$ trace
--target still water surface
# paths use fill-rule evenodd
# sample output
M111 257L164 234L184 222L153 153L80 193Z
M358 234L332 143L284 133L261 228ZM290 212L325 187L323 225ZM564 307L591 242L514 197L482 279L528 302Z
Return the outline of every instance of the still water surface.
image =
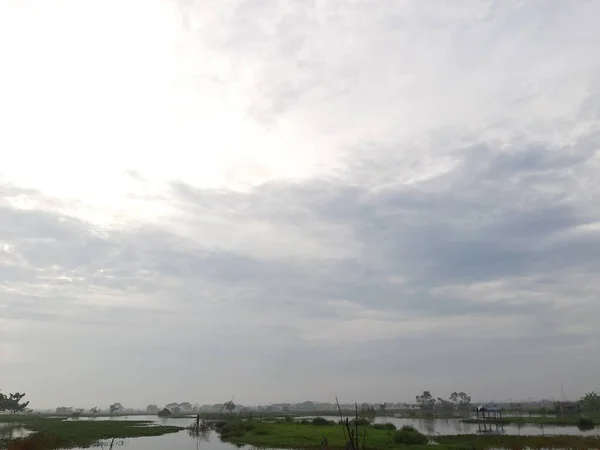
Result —
M201 438L191 437L185 430L180 432L161 436L126 439L119 442L115 450L162 450L166 449L183 450L251 450L250 446L237 447L236 445L221 442L217 433L213 431ZM456 419L436 419L432 420L386 417L377 417L375 423L393 423L398 428L404 425L411 425L420 431L433 437L437 435L472 434L478 433L479 424L465 424ZM572 426L568 426L530 425L518 427L517 425L505 425L503 428L506 434L523 435L547 435L560 434L583 435L600 435L600 428L583 432ZM186 427L192 423L193 418L159 418L155 416L122 416L120 417L83 418L77 420L146 420L163 425L172 425ZM325 416L329 420L340 420L335 416ZM25 429L20 429L19 433L24 433Z
M160 450L164 449L199 450L250 450L251 446L241 447L221 442L217 433L212 432L205 438L198 439L189 436L187 430L178 433L156 437L128 439L123 442L123 446L118 448L126 450ZM375 423L393 423L398 428L404 425L412 425L420 431L431 436L440 435L471 434L477 433L479 424L465 424L456 419L440 419L430 420L387 417L377 417ZM521 426L512 425L504 427L506 434L536 435L547 434L599 435L600 431L598 427L593 430L582 432L577 428L572 426L561 427L557 426L546 426L533 425ZM126 416L114 419L123 420L150 420L161 425L189 426L192 422L193 418L158 418L154 416ZM338 416L325 416L329 420L339 420Z

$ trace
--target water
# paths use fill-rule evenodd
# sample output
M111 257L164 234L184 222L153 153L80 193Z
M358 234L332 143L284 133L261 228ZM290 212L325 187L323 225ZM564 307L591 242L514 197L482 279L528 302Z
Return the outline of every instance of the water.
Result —
M480 428L480 424L470 424L461 422L459 419L420 419L389 417L375 417L375 423L393 423L398 429L403 426L408 425L412 426L422 433L433 436L441 435L476 434ZM596 426L593 430L583 431L574 426L538 425L528 424L530 425L518 426L512 424L501 426L497 429L504 429L504 434L513 435L572 435L589 436L600 435L600 428ZM339 416L326 416L325 418L329 420L339 421ZM491 425L495 429L495 425Z
M166 449L187 450L252 450L251 446L244 446L238 447L232 444L221 442L217 433L212 431L201 437L191 437L186 429L180 432L154 437L147 437L126 439L118 442L114 450L162 450ZM479 428L479 424L466 424L457 419L435 419L431 420L390 417L377 417L374 423L393 423L398 429L404 425L411 425L423 433L431 436L440 435L475 434ZM600 428L583 432L572 426L527 425L519 427L515 425L504 425L505 434L524 435L548 435L559 434L582 435L600 435ZM128 416L70 419L71 420L141 420L150 421L156 424L187 427L194 421L193 417L187 418L161 418L153 416ZM11 433L29 433L22 427L15 428L14 424L0 424L0 435L3 428L8 429L7 425L11 425L16 430ZM338 421L340 416L325 416L326 419ZM108 448L110 441L104 443L104 448ZM10 437L19 437L18 434ZM313 417L304 417L308 419Z
M238 447L232 444L225 443L221 442L217 434L213 431L209 432L205 438L200 438L190 437L187 430L180 432L161 436L126 439L122 441L122 444L112 450L119 450L123 449L130 450L163 450L167 449L180 450L252 450L251 446L244 446ZM107 449L111 442L107 442L104 446ZM182 419L172 419L176 421Z
M27 429L22 425L13 423L0 423L0 439L13 439L28 436L26 435L31 434L31 431Z

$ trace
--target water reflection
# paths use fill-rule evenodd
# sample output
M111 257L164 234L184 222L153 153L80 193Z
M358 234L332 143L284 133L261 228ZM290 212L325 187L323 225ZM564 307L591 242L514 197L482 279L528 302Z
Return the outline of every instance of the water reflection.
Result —
M0 423L0 439L12 439L24 437L32 433L27 429L21 424L7 423Z
M390 417L382 417L380 416L375 418L375 423L393 423L398 429L405 425L411 425L421 432L432 436L441 435L474 434L478 432L478 424L471 424L462 422L458 419L421 419ZM535 424L509 424L501 426L498 431L503 431L503 434L512 435L569 435L592 436L600 435L600 426L590 430L581 430L574 426L543 425ZM325 418L329 420L339 420L339 416L326 416Z
M504 424L483 423L479 423L481 424L478 424L478 433L487 434L505 434Z

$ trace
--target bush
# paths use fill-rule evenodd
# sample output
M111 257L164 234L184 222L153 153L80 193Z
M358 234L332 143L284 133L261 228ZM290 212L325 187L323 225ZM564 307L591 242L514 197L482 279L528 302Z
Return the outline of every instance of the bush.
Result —
M577 425L580 430L589 430L594 429L595 425L594 421L590 418L583 417L581 418L580 418Z
M252 430L255 428L255 424L250 421L230 421L226 422L218 422L216 425L216 429L220 432L221 438L241 437L247 432Z
M215 429L219 431L226 425L227 425L227 422L223 420L222 420L215 422L214 427L215 425Z
M350 424L353 426L357 425L360 426L367 426L371 425L372 421L370 419L364 418L359 418L357 419L359 420L355 419L350 420ZM344 423L345 425L345 421L340 421L339 423L343 425Z
M396 430L396 426L394 424L390 423L386 423L384 424L374 424L373 427L374 429L383 430Z
M161 417L168 417L172 416L172 412L169 409L165 408L164 409L158 412L158 416Z
M316 426L329 426L334 424L334 423L322 417L316 417L312 419L312 424Z
M405 425L399 430L394 434L394 441L396 444L407 445L418 445L427 444L429 440L428 437L421 433L411 426Z

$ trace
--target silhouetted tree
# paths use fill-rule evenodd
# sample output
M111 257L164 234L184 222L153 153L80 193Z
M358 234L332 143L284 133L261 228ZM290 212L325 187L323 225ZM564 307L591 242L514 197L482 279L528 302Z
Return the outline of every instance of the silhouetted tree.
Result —
M110 408L110 413L113 414L117 413L123 410L124 409L122 404L117 402L110 405L109 410Z
M161 411L158 412L158 416L161 417L168 417L172 416L172 413L168 408L164 407Z
M423 411L432 412L434 408L436 400L431 394L430 391L424 391L422 395L415 396L417 403Z
M224 408L231 413L235 410L236 406L234 402L233 401L229 401L224 404Z
M580 399L579 402L582 408L586 411L591 412L595 412L600 411L600 396L595 392L590 392L585 394L585 396Z
M456 409L458 410L469 411L471 402L471 397L464 392L456 393L458 392L453 392L450 396L450 400Z
M179 403L179 408L183 411L181 412L187 413L191 412L194 408L194 406L189 402L184 402L180 404Z
M3 394L0 394L0 411L8 411L12 414L16 414L21 412L25 412L30 402L20 402L25 397L26 393L16 393L12 393L7 396Z

